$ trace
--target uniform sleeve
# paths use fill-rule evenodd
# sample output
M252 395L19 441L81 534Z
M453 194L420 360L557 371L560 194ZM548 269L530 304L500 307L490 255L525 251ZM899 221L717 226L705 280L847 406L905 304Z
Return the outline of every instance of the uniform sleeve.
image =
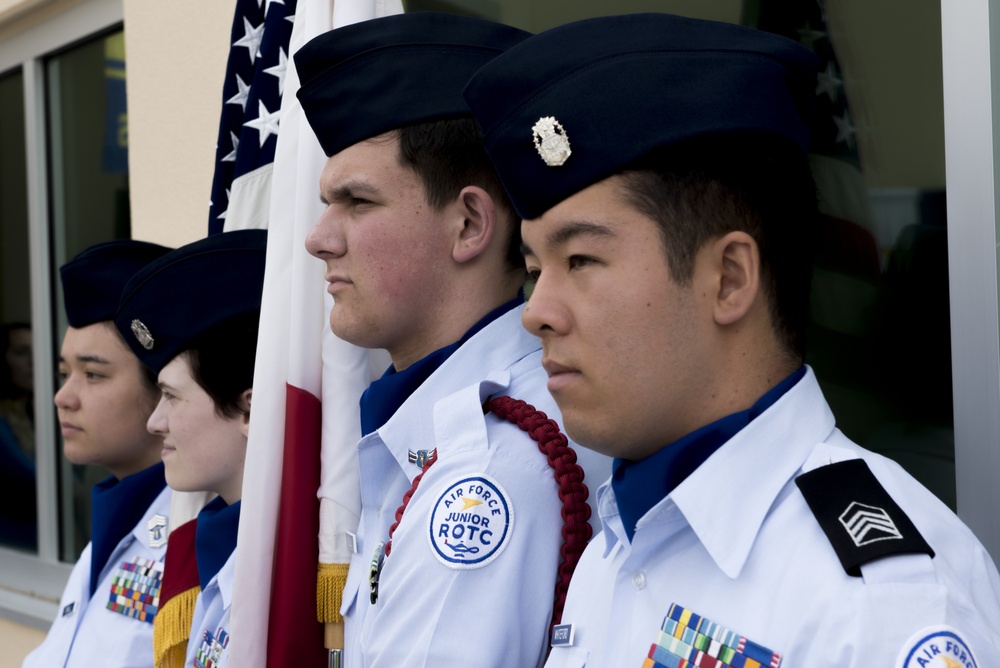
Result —
M1000 641L996 629L1000 628L1000 611L996 600L986 599L997 587L997 571L984 553L985 562L976 558L983 567L972 564L960 583L945 569L935 568L934 560L924 555L909 555L884 559L862 567L866 582L854 590L853 600L841 602L841 610L815 610L818 619L815 636L825 642L799 638L798 651L788 655L790 663L829 668L880 666L900 668L977 668L993 665L1000 654Z
M875 563L864 569L866 578L867 609L873 624L880 624L887 628L884 646L885 665L913 668L935 665L935 661L943 666L981 667L994 664L1000 653L1000 609L995 594L998 584L997 571L983 549L977 544L968 546L969 559L962 573L953 572L947 563L933 563L937 560L922 559L934 566L933 577L899 582L905 576L906 566L896 566L897 577L878 581L877 569L890 569L890 563ZM884 562L895 561L900 564L916 562L920 557L902 557ZM852 665L866 665L865 659L859 656ZM877 651L873 646L868 654L873 655Z
M361 649L365 654L365 665L376 668L416 665L437 666L473 665L485 668L507 666L537 666L543 662L547 646L562 529L561 506L551 468L533 440L513 425L492 423L488 456L467 451L439 461L426 474L393 538L392 551L382 570L377 610L367 616ZM370 604L359 597L357 605Z

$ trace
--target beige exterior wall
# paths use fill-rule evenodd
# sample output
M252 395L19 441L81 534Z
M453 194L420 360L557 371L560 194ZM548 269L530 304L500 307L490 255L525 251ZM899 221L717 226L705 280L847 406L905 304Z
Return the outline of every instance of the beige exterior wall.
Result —
M174 247L206 236L215 146L222 103L221 96L235 3L180 0L153 3L146 0L123 0L128 77L127 82L129 113L129 169L133 237Z
M25 626L0 618L0 668L20 668L24 658L36 647L40 644L45 635L43 631Z
M127 59L130 148L130 181L133 237L174 246L203 237L207 231L207 221L217 129L222 105L221 94L235 1L172 0L164 3L145 0L123 0ZM78 4L78 0L0 0L0 36L16 34ZM19 668L25 656L43 640L45 631L0 618L0 668Z

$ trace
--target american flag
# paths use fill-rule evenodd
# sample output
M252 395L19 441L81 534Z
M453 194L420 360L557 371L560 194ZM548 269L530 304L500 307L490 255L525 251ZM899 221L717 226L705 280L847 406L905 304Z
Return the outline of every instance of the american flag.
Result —
M270 228L243 493L233 589L229 664L247 668L326 665L322 627L317 617L317 573L319 563L346 566L351 554L344 548L346 532L355 531L361 506L355 446L359 438L358 399L371 380L370 352L335 339L326 320L333 303L323 279L324 264L306 253L303 240L324 209L317 196L319 176L326 159L294 96L299 84L291 55L308 40L332 27L402 11L400 0L284 0L239 0L234 21L233 53L224 89L225 108L219 134L218 165L231 165L232 177L217 176L210 229ZM251 67L249 54L259 39L259 45ZM235 78L244 65L248 74Z
M209 216L209 235L234 227L226 227L232 185L235 180L272 163L274 159L284 81L290 55L288 51L297 0L238 0L231 35L231 46L223 89L223 106L216 149L216 156ZM263 223L251 226L266 227L266 217ZM248 226L239 222L235 228Z
M816 54L820 61L815 100L816 104L811 131L811 153L840 158L860 169L856 124L846 94L843 72L838 61L827 25L824 0L747 0L744 4L744 23L796 40Z

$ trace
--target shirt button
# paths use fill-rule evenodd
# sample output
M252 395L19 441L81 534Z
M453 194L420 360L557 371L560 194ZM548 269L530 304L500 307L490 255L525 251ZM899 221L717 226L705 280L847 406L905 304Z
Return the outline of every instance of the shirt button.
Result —
M633 587L637 590L641 590L645 588L646 584L646 576L643 571L639 571L633 576L632 581Z

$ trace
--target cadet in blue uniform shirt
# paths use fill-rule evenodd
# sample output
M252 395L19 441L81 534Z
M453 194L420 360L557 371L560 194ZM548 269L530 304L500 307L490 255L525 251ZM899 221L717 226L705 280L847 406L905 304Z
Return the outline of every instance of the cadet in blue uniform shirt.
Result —
M152 666L152 623L157 611L167 533L170 499L160 458L163 439L146 431L145 424L160 395L154 379L138 361L114 328L113 319L124 284L135 272L170 250L154 244L127 240L99 244L83 251L60 269L69 326L63 340L59 364L62 385L55 397L66 457L75 464L101 465L113 474L92 489L92 536L71 574L61 600L58 615L43 643L24 660L24 668Z
M565 582L589 535L585 489L573 454L551 421L501 396L525 401L553 418L559 414L544 386L539 341L519 326L525 275L516 237L516 218L492 169L460 92L474 70L504 49L524 39L528 33L490 22L451 15L415 13L364 22L317 36L294 56L302 84L297 96L328 157L319 189L327 207L306 241L309 252L326 262L326 278L335 304L329 317L334 334L356 345L389 350L393 365L361 398L360 462L362 513L343 601L347 666L537 666L544 660L550 623L561 607L558 583ZM518 419L544 442L545 454L534 440L510 419ZM598 457L598 477L610 470L609 459Z
M156 373L163 396L148 421L149 432L163 437L163 458L168 486L179 491L208 491L219 495L198 514L195 547L201 592L197 596L185 661L185 666L222 668L227 665L230 611L238 526L266 248L267 231L247 230L218 234L182 247L152 263L134 276L125 288L115 324L139 358Z
M598 491L603 532L590 543L572 580L562 624L554 630L548 666L730 666L950 668L998 665L1000 654L1000 578L987 552L955 515L893 462L858 447L838 431L812 370L802 364L802 332L807 306L816 195L807 163L808 119L815 91L816 60L808 50L786 39L733 25L650 14L595 19L565 25L524 41L483 67L464 92L484 133L484 143L520 215L527 268L537 281L522 322L543 340L543 364L568 432L579 443L615 457L613 478Z

